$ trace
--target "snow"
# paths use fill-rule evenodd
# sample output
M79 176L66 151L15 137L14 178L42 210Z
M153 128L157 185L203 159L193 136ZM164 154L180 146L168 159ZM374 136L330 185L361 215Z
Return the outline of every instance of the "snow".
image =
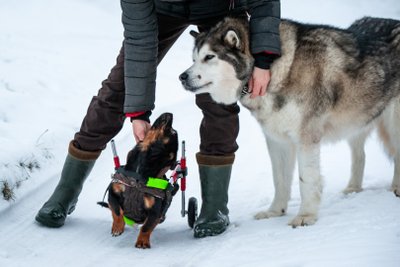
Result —
M345 142L325 146L322 151L321 161L324 178L324 192L318 221L314 226L292 229L286 224L298 211L300 198L297 179L293 182L292 195L287 216L265 220L253 220L254 214L270 205L274 193L269 160L264 139L257 123L243 107L240 115L241 129L238 141L240 148L237 153L230 188L230 211L231 225L226 233L213 238L195 239L185 219L180 216L180 195L176 197L168 212L167 220L154 230L151 250L134 249L138 228L128 228L121 237L111 237L111 217L109 211L96 205L103 195L113 168L112 156L110 146L103 152L85 185L76 210L68 219L64 227L55 230L42 227L33 220L37 211L48 198L57 183L69 142L79 127L89 102L114 63L122 41L119 1L95 0L38 0L34 1L0 1L0 182L6 182L15 190L14 201L0 200L0 266L126 266L130 264L140 266L400 266L400 200L389 191L393 173L393 164L385 155L375 135L371 136L366 147L367 159L363 192L345 196L341 192L346 186L350 173L350 154ZM200 202L200 189L194 155L199 147L198 128L202 113L194 105L194 96L181 89L177 76L191 64L192 38L185 32L161 64L158 72L156 109L153 118L165 111L173 112L180 138L186 140L189 172L186 197L195 196ZM346 27L357 18L367 15L400 19L400 5L397 0L346 1L282 0L282 16L300 21ZM129 122L115 139L121 159L134 145Z

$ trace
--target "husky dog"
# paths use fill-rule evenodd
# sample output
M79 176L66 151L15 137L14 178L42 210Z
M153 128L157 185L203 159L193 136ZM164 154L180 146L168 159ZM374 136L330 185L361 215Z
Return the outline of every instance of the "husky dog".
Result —
M179 76L185 89L197 93L209 93L216 102L230 104L238 100L249 110L259 123L265 136L272 164L275 191L275 195L270 208L255 215L257 219L269 218L286 214L296 157L298 162L301 198L301 204L299 212L289 224L294 227L315 224L322 195L322 179L320 171L320 147L323 142L347 139L351 148L352 157L351 178L345 192L358 192L362 190L362 181L365 161L364 144L369 132L376 127L388 153L393 158L395 166L392 188L396 196L400 195L400 21L375 18L364 18L357 21L347 30L321 25L307 25L283 19L280 25L282 56L271 65L271 78L266 95L253 98L243 92L253 68L253 59L249 49L248 28L247 21L230 18L226 18L207 33L192 33L196 38L193 53L193 65Z

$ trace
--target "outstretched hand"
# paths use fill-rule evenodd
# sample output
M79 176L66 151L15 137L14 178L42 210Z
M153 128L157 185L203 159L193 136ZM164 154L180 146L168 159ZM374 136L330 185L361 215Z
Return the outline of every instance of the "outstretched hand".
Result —
M147 121L136 119L137 120L133 120L132 123L133 134L136 141L138 144L138 142L143 140L147 132L151 127L151 126Z
M249 87L251 94L250 98L254 98L258 96L262 96L266 94L268 84L269 84L271 77L271 73L269 69L263 69L256 67L254 67L252 75L250 78L249 83Z

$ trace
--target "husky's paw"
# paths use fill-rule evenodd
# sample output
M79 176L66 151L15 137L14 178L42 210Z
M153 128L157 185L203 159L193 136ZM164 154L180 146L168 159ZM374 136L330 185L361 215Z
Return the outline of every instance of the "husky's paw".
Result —
M345 194L358 193L362 191L363 189L360 187L348 187L344 189L343 192Z
M298 215L288 224L295 228L299 226L307 226L315 224L315 223L317 220L317 216L315 215Z
M397 197L400 197L400 186L392 186L392 190Z
M263 219L271 218L274 217L278 217L284 215L286 211L285 210L285 209L278 210L274 210L268 209L269 210L259 212L253 217L258 220Z

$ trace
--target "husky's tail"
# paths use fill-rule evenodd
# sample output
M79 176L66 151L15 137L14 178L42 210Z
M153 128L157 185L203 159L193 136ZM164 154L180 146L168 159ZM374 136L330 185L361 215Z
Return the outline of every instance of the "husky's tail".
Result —
M392 47L393 47L399 57L400 55L400 22L399 22L396 27L392 30L391 35L391 43L390 43Z
M355 21L347 30L359 37L363 37L369 39L383 42L387 44L398 53L400 52L400 20L389 19L370 17L364 17Z

